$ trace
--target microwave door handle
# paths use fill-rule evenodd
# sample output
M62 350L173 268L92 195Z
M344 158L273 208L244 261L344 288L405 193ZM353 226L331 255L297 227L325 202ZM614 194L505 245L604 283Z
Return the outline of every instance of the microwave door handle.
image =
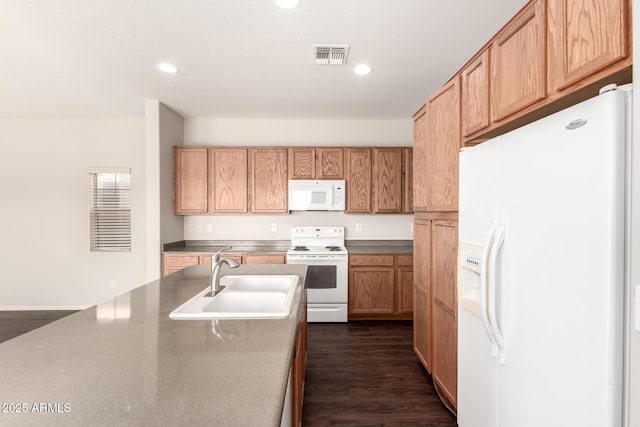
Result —
M334 193L335 189L332 185L332 187L330 187L329 191L326 192L327 196L327 200L326 201L328 206L332 206L333 205L334 197Z

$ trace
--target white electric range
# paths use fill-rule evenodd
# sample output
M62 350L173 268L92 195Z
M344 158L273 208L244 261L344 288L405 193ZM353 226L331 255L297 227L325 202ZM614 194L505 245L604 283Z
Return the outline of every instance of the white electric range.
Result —
M287 252L287 264L308 264L306 280L308 312L307 312L308 322L347 322L348 316L347 308L348 296L348 253L344 245L344 227L334 226L302 226L291 228L291 246Z

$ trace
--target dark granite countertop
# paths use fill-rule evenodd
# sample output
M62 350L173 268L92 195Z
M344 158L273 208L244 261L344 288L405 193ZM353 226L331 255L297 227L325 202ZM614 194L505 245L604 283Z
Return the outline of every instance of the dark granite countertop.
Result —
M346 245L347 251L351 254L413 254L413 240L347 240Z
M183 241L165 245L163 253L173 253L194 254L213 253L225 247L231 246L233 248L224 252L231 254L238 253L281 254L285 253L290 245L290 241L286 240L276 240L272 241ZM346 240L345 245L349 253L358 254L409 254L413 253L413 244L412 240Z
M97 306L92 307L0 344L0 402L7 405L8 412L0 412L0 425L97 426L146 425L279 426L293 353L298 313L304 288L304 279L299 285L290 317L285 319L221 320L172 320L168 314L209 284L209 266L193 266L133 290ZM243 265L233 270L233 274L295 274L305 278L305 265Z

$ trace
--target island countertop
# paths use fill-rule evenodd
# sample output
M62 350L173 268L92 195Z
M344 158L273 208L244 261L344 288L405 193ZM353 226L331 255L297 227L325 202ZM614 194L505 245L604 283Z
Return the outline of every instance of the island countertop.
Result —
M290 317L283 319L223 320L175 320L168 318L171 311L206 287L209 282L209 266L193 266L140 287L97 306L92 307L0 344L0 425L49 425L74 426L153 425L275 426L280 423L295 339L298 313L304 289L305 265L243 265L233 270L223 268L223 274L293 274L301 276Z

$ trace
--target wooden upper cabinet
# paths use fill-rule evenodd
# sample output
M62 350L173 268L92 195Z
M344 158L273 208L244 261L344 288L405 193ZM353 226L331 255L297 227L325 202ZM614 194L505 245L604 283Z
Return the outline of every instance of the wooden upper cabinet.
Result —
M346 192L346 212L355 213L370 213L372 209L371 197L372 193L372 165L371 150L367 148L350 148L346 150L347 155Z
M413 204L413 152L411 148L406 148L402 150L402 179L403 183L402 200L402 212L410 213L414 211Z
M394 148L374 148L373 152L374 168L373 166L374 198L374 213L400 213L402 210L402 149Z
M486 49L474 60L461 71L461 119L462 135L466 137L489 126L489 50Z
M254 148L249 150L250 156L250 174L251 212L267 213L288 212L287 197L287 148Z
M548 75L550 91L560 90L576 82L597 72L629 55L629 33L627 28L629 7L627 0L547 0L549 45L549 54L548 61L549 71Z
M208 168L207 161L207 148L181 147L174 147L174 212L177 214L187 214L208 213L207 198L207 172Z
M424 191L427 199L419 201L424 202L428 211L458 211L458 172L459 152L461 144L460 125L460 90L459 77L457 76L427 100L428 118L427 133L426 172L422 182L416 181L415 185L421 188L415 192L414 204L418 207L418 195ZM414 168L414 173L418 173L417 164Z
M413 209L416 211L426 210L427 206L427 181L426 174L428 154L428 131L428 118L426 105L413 115L413 196Z
M344 171L344 166L345 162L344 157L344 148L316 148L316 174L315 179L344 179L345 176Z
M247 149L221 148L209 149L209 212L217 213L218 212L247 212L247 180L248 158Z
M491 79L491 121L501 120L544 98L546 94L546 31L545 0L538 0L532 2L511 20L495 37L491 47L490 59Z
M288 148L288 167L289 179L315 179L316 175L316 157L314 148Z
M315 148L305 147L303 148L291 147L288 149L289 179L345 179L345 149L340 147L320 148Z

